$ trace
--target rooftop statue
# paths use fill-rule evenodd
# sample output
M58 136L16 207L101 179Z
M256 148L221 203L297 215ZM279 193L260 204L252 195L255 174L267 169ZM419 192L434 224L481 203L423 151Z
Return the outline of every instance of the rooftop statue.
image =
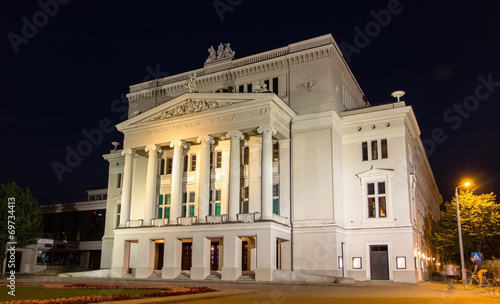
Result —
M214 48L213 49L213 45L208 49L209 55L205 63L210 63L219 60L230 58L234 58L236 52L232 50L229 43L224 44L220 43L216 52Z

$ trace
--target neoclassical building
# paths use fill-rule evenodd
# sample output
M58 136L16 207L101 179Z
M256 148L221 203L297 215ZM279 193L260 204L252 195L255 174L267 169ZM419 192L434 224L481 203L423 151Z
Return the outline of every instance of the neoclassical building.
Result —
M343 58L339 48L330 34L237 60L229 44L211 47L203 68L131 86L129 95L129 119L116 126L124 135L123 149L115 149L103 156L110 163L105 234L103 240L101 267L111 269L111 277L134 276L138 278L159 277L171 280L183 276L197 281L212 277L235 281L245 275L259 281L327 280L331 277L351 277L357 280L389 280L405 282L417 282L423 279L434 261L425 238L425 221L438 218L441 199L420 139L420 132L413 110L402 101L376 106L371 106Z

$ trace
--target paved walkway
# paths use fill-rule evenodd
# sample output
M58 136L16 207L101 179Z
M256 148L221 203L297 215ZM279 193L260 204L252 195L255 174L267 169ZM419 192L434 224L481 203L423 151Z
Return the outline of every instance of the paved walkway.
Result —
M228 282L194 281L143 280L131 279L96 279L92 278L90 283L97 284L131 285L207 286L219 291L211 293L182 296L124 301L120 303L167 303L189 301L189 303L198 303L202 304L219 303L258 304L333 303L337 304L348 303L352 304L361 303L375 303L390 304L394 303L443 304L460 304L464 303L471 304L481 303L488 304L492 303L500 304L500 288L492 292L481 289L471 291L465 290L460 286L452 290L448 290L445 284L438 282L427 282L416 285L385 282L358 282L349 285L329 284L298 284L290 283L286 284L254 282ZM61 278L49 276L19 276L16 282L42 283L62 283L66 284L77 283L89 283L89 279L81 278Z

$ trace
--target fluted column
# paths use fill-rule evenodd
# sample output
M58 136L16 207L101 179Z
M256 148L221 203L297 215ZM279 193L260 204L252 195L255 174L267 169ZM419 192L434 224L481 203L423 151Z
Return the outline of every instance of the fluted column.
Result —
M124 227L126 226L126 221L130 220L131 200L132 188L133 166L133 158L138 155L134 149L126 148L120 153L125 156L124 165L123 182L122 189L121 206L120 221L119 226Z
M177 218L181 217L182 191L182 174L183 154L183 150L188 146L185 142L181 140L175 140L170 143L170 147L174 149L172 164L171 191L170 218L169 220L170 224L177 224Z
M243 133L238 130L226 133L226 138L230 139L231 143L230 148L230 160L229 183L229 195L228 218L229 221L236 221L237 219L236 215L239 211L241 179L240 170L241 166L240 157L241 152L240 145L240 140L244 139Z
M156 145L149 145L145 147L145 151L148 152L148 159L146 181L145 206L145 210L144 221L148 226L152 218L156 218L155 212L156 210L157 181L158 179L157 173L158 163L158 153L161 153L162 150L160 146Z
M258 128L257 132L262 135L262 149L261 172L261 191L262 196L261 203L261 213L263 219L272 219L272 207L273 195L272 191L273 183L273 177L272 166L273 161L272 156L273 156L272 145L272 136L276 134L276 130L271 126L262 126Z
M208 136L201 136L197 138L197 142L201 144L201 148L199 164L198 196L198 222L206 222L206 216L208 215L209 205L210 178L210 151L211 146L214 142L213 137L206 135Z

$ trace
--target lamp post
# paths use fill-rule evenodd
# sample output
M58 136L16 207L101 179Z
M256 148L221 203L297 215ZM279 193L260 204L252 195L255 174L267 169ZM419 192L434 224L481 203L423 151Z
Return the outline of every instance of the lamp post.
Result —
M458 193L458 189L462 187L462 186L466 186L466 187L470 185L470 182L466 182L466 183L457 187L456 186L455 193L456 202L457 214L458 230L459 240L460 251L461 261L462 283L464 285L465 285L467 280L467 276L465 266L464 252L463 245L460 216L459 208Z

